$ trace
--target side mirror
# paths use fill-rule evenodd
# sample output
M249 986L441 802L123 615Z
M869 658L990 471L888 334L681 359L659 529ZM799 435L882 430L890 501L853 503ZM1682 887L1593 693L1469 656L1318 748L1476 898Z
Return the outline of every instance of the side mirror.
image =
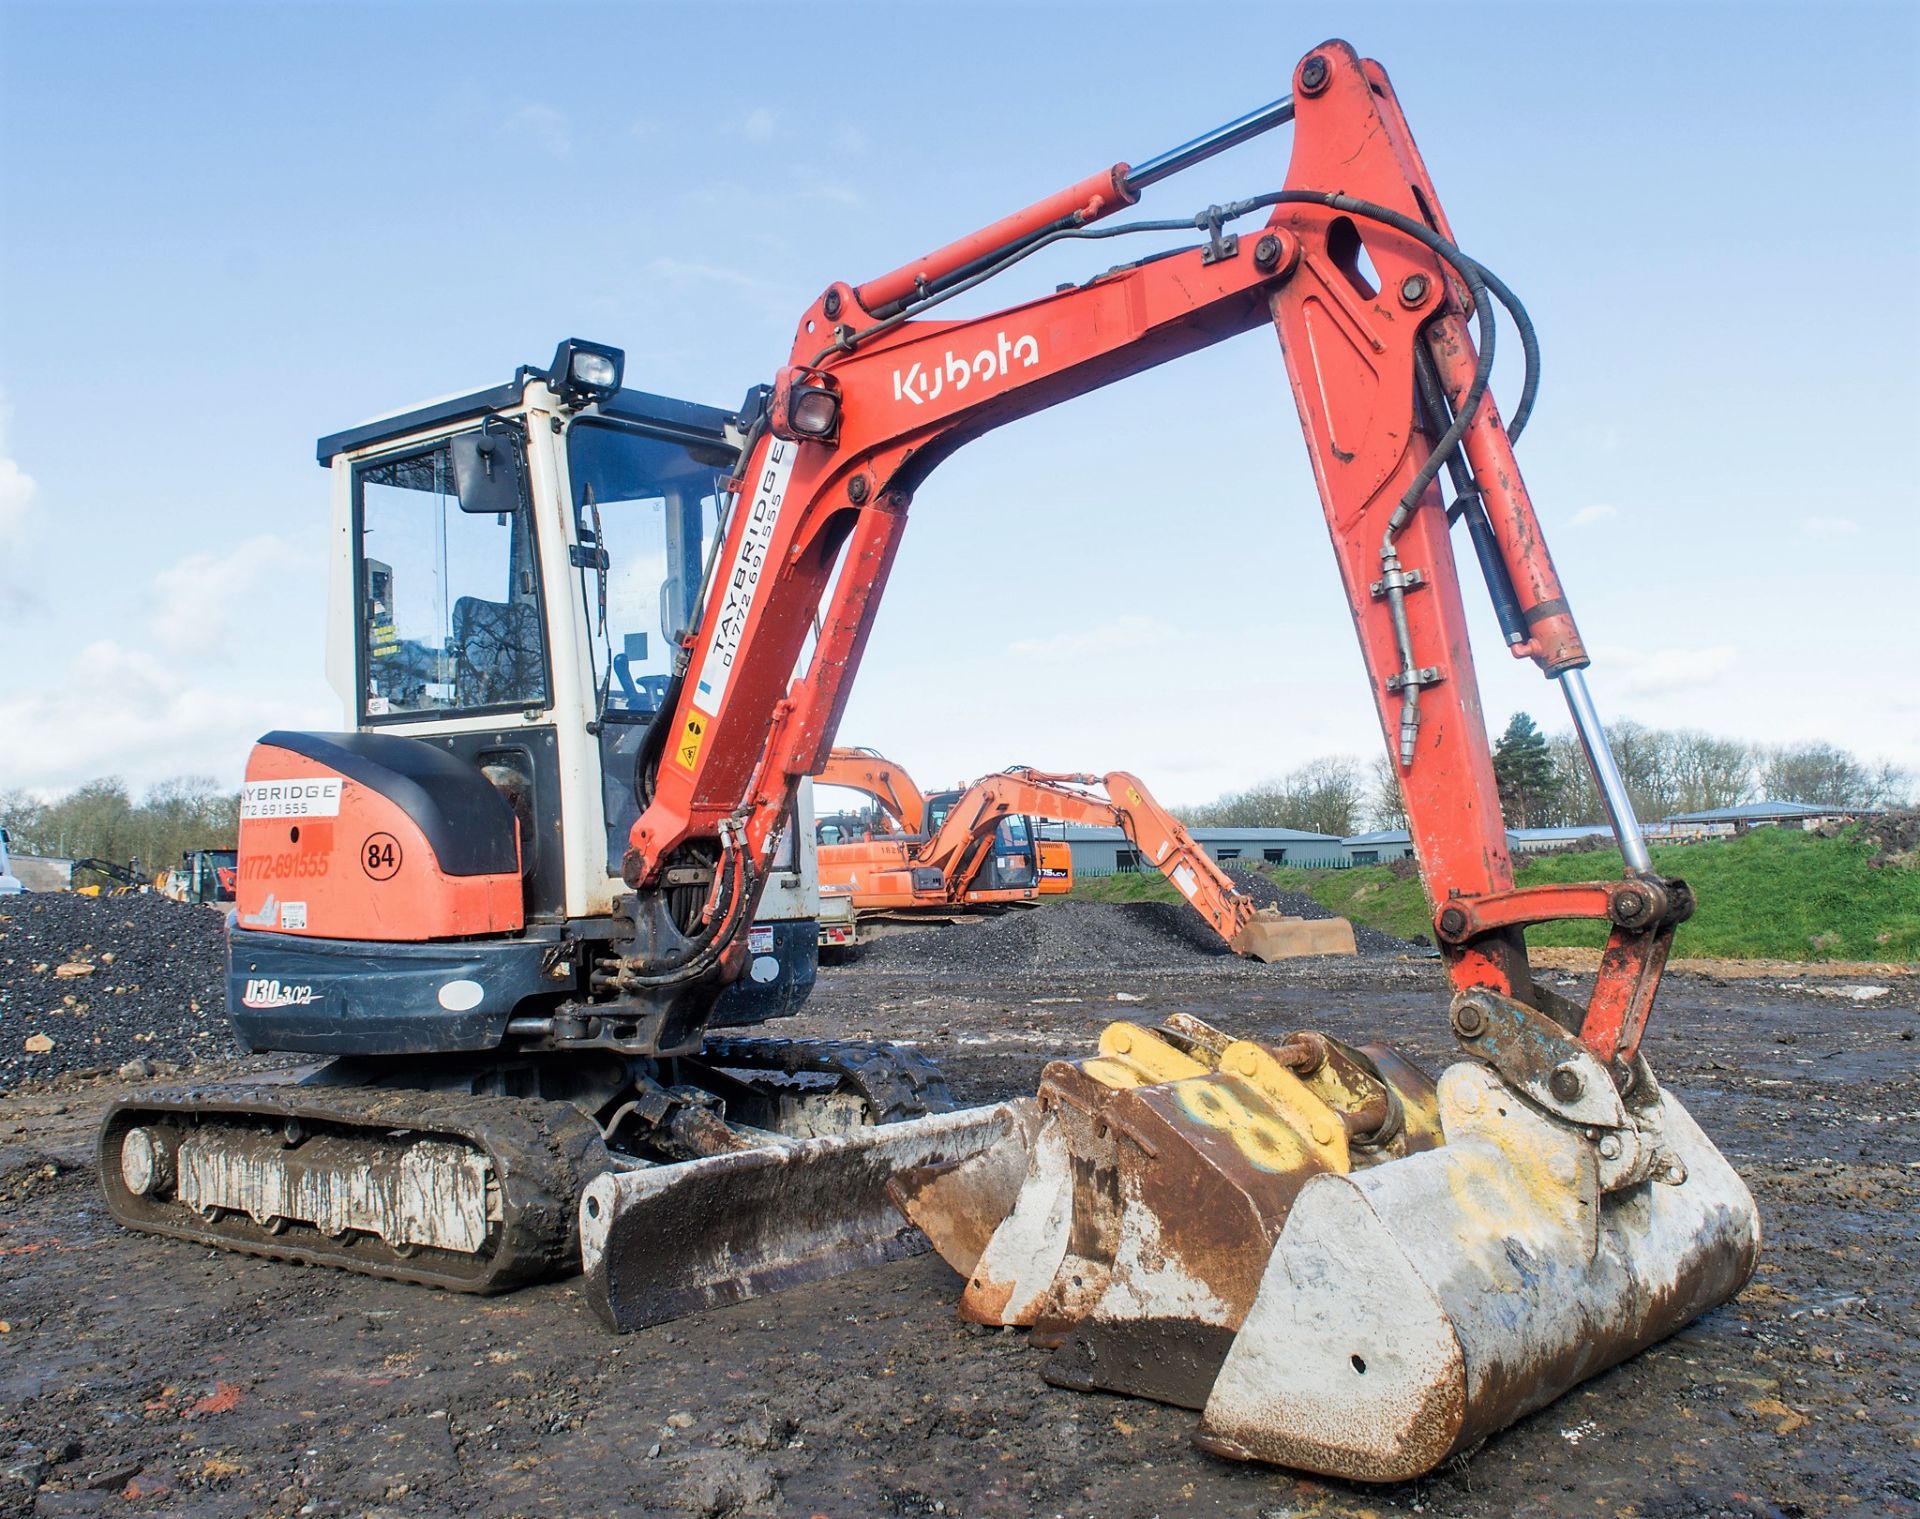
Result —
M457 497L462 511L474 514L508 514L518 511L524 502L524 473L518 438L504 427L456 435L449 443Z

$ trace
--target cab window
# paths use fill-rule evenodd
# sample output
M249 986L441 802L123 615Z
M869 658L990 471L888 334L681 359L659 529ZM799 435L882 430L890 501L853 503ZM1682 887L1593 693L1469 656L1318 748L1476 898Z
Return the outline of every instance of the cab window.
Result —
M362 464L355 469L357 608L363 716L373 719L411 714L547 705L548 673L531 522L525 502L513 512L476 514L463 511L456 494L449 446L442 444Z

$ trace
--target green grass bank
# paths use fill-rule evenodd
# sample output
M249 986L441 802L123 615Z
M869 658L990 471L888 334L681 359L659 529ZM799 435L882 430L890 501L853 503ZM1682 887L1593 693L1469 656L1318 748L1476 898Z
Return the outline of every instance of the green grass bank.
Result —
M1826 838L1795 830L1764 828L1734 839L1652 848L1656 870L1686 879L1695 891L1699 910L1676 934L1675 956L1738 959L1920 961L1920 868L1902 864L1869 865L1870 847L1855 837ZM1271 869L1261 871L1283 889L1305 892L1334 912L1398 936L1431 935L1429 910L1418 879L1381 864L1338 871ZM1518 883L1528 885L1618 877L1623 867L1618 851L1602 850L1524 859L1518 866ZM1176 891L1158 875L1140 873L1076 881L1074 895L1107 901L1178 900ZM1530 931L1529 942L1540 947L1599 947L1606 941L1603 927L1587 924L1551 924Z

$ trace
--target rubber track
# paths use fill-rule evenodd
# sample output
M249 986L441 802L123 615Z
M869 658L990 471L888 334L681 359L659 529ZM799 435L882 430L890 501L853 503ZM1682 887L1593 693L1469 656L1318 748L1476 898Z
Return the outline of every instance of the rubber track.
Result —
M778 1071L786 1074L817 1073L838 1075L864 1098L876 1123L888 1123L952 1110L956 1105L942 1071L933 1061L911 1050L883 1042L809 1040L714 1036L706 1038L699 1058L712 1065L736 1069Z
M261 1256L467 1292L493 1293L578 1268L577 1209L580 1191L611 1163L596 1124L569 1105L549 1101L403 1089L228 1084L134 1092L113 1103L102 1122L98 1154L100 1182L111 1216L128 1228ZM369 1235L336 1242L309 1227L294 1225L277 1236L243 1215L227 1215L211 1225L175 1202L153 1202L130 1192L121 1180L121 1136L138 1123L164 1123L184 1128L215 1121L250 1130L291 1120L382 1144L436 1138L463 1142L488 1156L501 1193L504 1218L490 1237L492 1249L485 1257L423 1248L403 1258Z

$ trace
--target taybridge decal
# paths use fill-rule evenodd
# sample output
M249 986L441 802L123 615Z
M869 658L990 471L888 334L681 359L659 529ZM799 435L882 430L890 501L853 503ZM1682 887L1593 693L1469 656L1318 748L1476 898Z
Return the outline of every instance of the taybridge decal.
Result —
M314 1000L313 988L307 984L283 983L277 979L259 978L247 980L241 1000L243 1005L251 1008L266 1009L311 1004Z
M336 776L320 778L245 782L243 789L241 819L264 819L338 816L344 781Z
M975 382L983 384L1005 378L1016 360L1023 369L1035 366L1040 361L1037 340L1029 334L1011 338L1003 331L998 332L994 346L981 349L970 359L949 349L942 360L925 368L917 361L904 370L895 369L892 374L894 399L918 406L937 399L947 387L962 392Z
M743 533L722 589L722 605L698 675L696 689L702 706L709 712L718 712L763 573L799 445L775 437L769 447L754 484L753 496L745 511ZM691 760L681 760L691 769Z

